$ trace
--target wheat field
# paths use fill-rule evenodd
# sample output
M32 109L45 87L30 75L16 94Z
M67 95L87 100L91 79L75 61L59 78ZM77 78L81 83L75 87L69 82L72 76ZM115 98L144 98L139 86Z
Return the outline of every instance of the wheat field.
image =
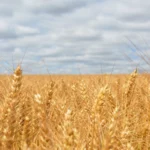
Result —
M18 66L12 76L0 76L0 150L150 150L150 80L149 75L143 74L138 74L137 69L128 75L49 75L24 75L20 66Z

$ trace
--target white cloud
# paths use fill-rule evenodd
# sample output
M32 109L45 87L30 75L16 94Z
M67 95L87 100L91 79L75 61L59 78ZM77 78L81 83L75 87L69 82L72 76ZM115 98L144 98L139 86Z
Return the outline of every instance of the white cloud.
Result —
M16 26L16 31L17 35L24 35L37 34L39 33L39 30L38 29L24 26L17 25L19 26Z
M8 23L2 20L0 22L0 32L7 30L8 26Z

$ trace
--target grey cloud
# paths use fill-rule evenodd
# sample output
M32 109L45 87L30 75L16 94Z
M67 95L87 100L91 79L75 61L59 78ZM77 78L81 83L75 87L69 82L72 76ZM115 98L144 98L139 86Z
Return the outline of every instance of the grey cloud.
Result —
M24 0L24 4L25 4L27 8L29 8L32 12L37 13L47 13L59 15L61 14L70 12L81 7L83 7L87 5L89 3L93 2L93 0L80 0L82 1L74 0L65 0L63 1L59 0L55 0L47 1L43 2L43 0L31 0L33 1L28 0Z
M5 32L0 32L0 39L13 39L17 38L17 36L14 32L4 31Z
M14 1L8 0L4 0L0 2L0 17L12 17L14 12L15 11L16 11L21 4L21 1L19 0L12 0Z
M137 13L129 15L127 15L120 17L121 22L122 21L129 22L136 22L136 23L140 22L145 23L150 21L149 12L150 11L145 12L144 14L142 13Z

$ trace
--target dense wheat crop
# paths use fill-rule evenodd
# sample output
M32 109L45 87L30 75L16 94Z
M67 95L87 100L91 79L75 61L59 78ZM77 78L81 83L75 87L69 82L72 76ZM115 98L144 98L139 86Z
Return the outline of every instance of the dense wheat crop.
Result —
M148 75L139 75L136 70L130 75L79 75L49 76L51 75L31 76L23 75L20 67L17 67L12 76L0 76L0 87L0 150L149 150L150 148L150 79Z

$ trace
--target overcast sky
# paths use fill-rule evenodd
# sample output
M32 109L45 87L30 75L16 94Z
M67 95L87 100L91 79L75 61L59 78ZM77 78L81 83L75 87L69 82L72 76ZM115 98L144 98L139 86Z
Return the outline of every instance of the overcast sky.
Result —
M150 66L146 65L137 55L141 55L141 51L145 56L149 56L150 24L150 0L0 0L0 73L10 73L13 68L21 61L24 73L62 73L67 74L73 73L77 74L94 73L119 73L130 73L137 66L142 70L148 70Z

